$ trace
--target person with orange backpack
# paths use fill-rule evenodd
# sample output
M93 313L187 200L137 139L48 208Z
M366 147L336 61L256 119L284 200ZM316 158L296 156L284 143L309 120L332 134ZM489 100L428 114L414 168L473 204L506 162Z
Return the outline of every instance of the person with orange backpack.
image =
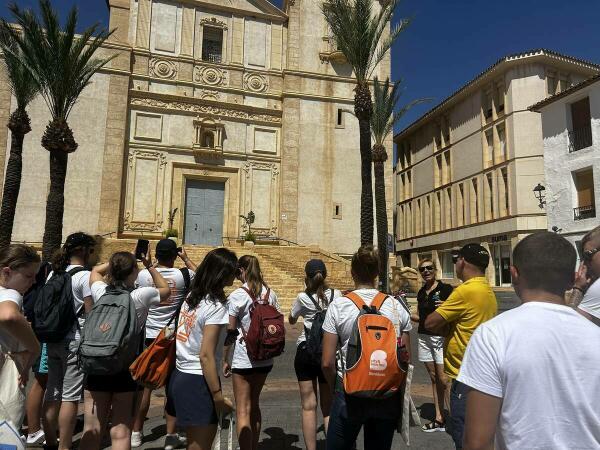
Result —
M238 439L240 450L257 450L262 420L259 402L260 395L267 377L273 366L273 358L280 355L283 351L285 343L284 317L281 313L276 294L268 287L263 279L258 259L254 256L244 255L238 260L237 277L244 285L230 294L228 301L229 324L223 361L223 375L229 378L233 373L233 388L236 407L236 420ZM235 343L232 363L230 361L231 346Z
M359 431L364 427L364 450L382 450L391 449L393 438L401 411L401 395L410 358L408 351L410 344L409 332L411 328L410 315L395 299L378 291L376 281L379 271L379 259L377 251L373 246L362 246L353 256L351 263L351 272L355 285L355 290L337 299L329 305L323 325L323 343L322 368L330 386L334 388L334 397L330 415L326 450L350 450L354 448ZM340 345L340 362L336 370L336 354Z

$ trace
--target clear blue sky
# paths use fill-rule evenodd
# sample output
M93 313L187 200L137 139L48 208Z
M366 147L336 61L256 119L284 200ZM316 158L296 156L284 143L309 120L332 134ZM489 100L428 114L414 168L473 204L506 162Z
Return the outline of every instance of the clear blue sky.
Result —
M417 106L404 117L397 128L401 129L504 55L542 47L600 63L600 34L597 29L600 18L600 0L506 0L491 2L478 0L403 0L397 12L397 17L412 17L413 21L409 28L401 35L393 49L393 79L403 79L405 101L427 97L433 98L433 103ZM76 3L80 8L80 23L84 26L97 21L107 23L108 17L105 0L52 0L55 7L64 12ZM37 0L18 0L19 5L26 7L37 4ZM6 0L0 8L0 15L7 17ZM272 0L279 7L282 0Z

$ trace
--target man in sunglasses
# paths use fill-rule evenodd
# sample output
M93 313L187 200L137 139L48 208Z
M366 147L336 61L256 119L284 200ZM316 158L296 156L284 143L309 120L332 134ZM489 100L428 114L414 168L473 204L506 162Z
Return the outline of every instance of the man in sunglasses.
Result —
M463 436L467 391L467 386L457 380L462 361L469 339L478 326L494 317L497 312L497 303L495 295L487 281L485 274L490 258L488 251L480 245L475 243L471 243L462 247L453 257L458 278L463 281L441 305L433 313L429 314L425 322L425 328L439 335L446 336L444 347L444 366L445 374L451 379L450 398L450 415L446 424L446 430L451 436L457 449L462 449Z
M600 226L587 233L582 240L582 263L576 276L575 282L568 303L577 307L578 311L586 317L598 325L600 325Z

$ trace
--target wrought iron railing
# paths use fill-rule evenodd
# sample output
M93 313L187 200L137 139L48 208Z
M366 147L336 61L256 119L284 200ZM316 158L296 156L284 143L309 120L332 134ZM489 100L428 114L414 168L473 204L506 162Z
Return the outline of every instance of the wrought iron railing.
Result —
M202 56L202 60L205 61L213 63L221 63L222 61L222 55L217 53L204 53Z
M592 137L591 126L589 125L584 127L570 131L569 132L569 153L574 152L592 146Z
M595 206L593 205L588 205L586 206L582 206L575 208L574 209L574 220L582 220L591 218L595 218L596 216Z

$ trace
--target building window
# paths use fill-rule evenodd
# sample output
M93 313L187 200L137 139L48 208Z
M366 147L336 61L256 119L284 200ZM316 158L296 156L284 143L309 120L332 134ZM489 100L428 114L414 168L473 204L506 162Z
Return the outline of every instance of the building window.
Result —
M345 128L344 111L342 108L337 108L336 115L336 128Z
M215 63L221 63L223 59L223 28L219 28L205 25L202 32L202 60L205 61Z
M333 206L333 219L342 219L342 205L338 203L334 203Z
M498 156L499 162L507 160L508 154L507 156L506 139L506 135L505 126L502 124L498 125L496 129L497 131L499 147Z
M470 223L477 223L479 220L479 214L478 191L478 182L477 178L471 179L470 204Z
M192 148L200 152L200 153L213 154L222 153L225 134L224 126L221 122L206 118L202 119L198 118L193 122L195 129L195 139ZM208 149L208 153L204 151Z
M572 152L580 150L592 146L591 120L589 96L570 105L571 118L572 128L569 132L569 151Z
M490 91L486 90L483 94L483 100L482 104L483 114L486 122L492 119L493 113L492 96Z
M485 144L484 159L485 167L490 167L494 165L494 159L493 152L494 148L493 137L493 131L494 130L490 129L485 132Z
M202 147L207 148L214 148L215 145L214 140L214 133L211 131L205 131L202 136L202 141L201 143Z
M412 176L411 175L411 171L408 171L406 174L405 194L405 199L408 199L412 197L412 189L411 180Z
M450 122L448 117L444 117L442 123L442 130L443 146L445 147L450 145L451 143L450 130Z
M425 199L424 206L424 216L423 220L424 226L424 234L428 234L431 233L431 201L429 196L428 195Z
M442 202L441 198L441 194L439 191L435 193L434 198L434 231L441 231L442 227L441 219L442 217L442 207L441 209Z
M590 168L589 168L572 173L575 190L574 220L582 220L596 217L593 169Z
M500 115L504 113L505 105L504 107L505 101L505 92L503 83L496 83L494 87L496 114Z
M413 224L412 215L412 207L410 203L405 204L405 237L409 237L414 236Z
M547 72L546 76L547 96L551 96L556 94L557 90L557 86L556 73L552 72Z
M396 218L396 232L397 240L401 240L405 237L404 230L405 221L404 220L404 206L400 206L397 211L398 214L399 212L399 218L397 213Z
M439 251L438 254L441 265L442 277L444 279L451 279L455 277L455 266L452 260L452 251Z
M445 214L445 221L444 225L445 229L450 229L453 227L452 218L453 205L452 204L452 193L451 188L444 189L445 197L445 204L444 208Z
M447 184L451 182L451 164L450 151L446 151L443 155L443 162L444 162L442 174L442 182L443 184Z
M464 190L464 186L462 183L458 185L457 192L456 200L457 220L457 226L459 227L465 225L465 213Z
M438 155L435 157L434 174L434 187L438 187L442 185L442 176L441 178L442 172L442 155Z
M500 190L500 195L502 199L500 214L503 216L509 215L510 210L509 203L509 188L508 173L508 169L509 168L505 167L500 170L501 177L500 178L501 183Z
M421 199L417 199L415 210L415 235L418 236L422 234L422 216L421 203Z
M487 173L484 177L485 181L484 190L484 208L485 206L484 215L485 222L494 218L494 213L493 178L492 173Z

